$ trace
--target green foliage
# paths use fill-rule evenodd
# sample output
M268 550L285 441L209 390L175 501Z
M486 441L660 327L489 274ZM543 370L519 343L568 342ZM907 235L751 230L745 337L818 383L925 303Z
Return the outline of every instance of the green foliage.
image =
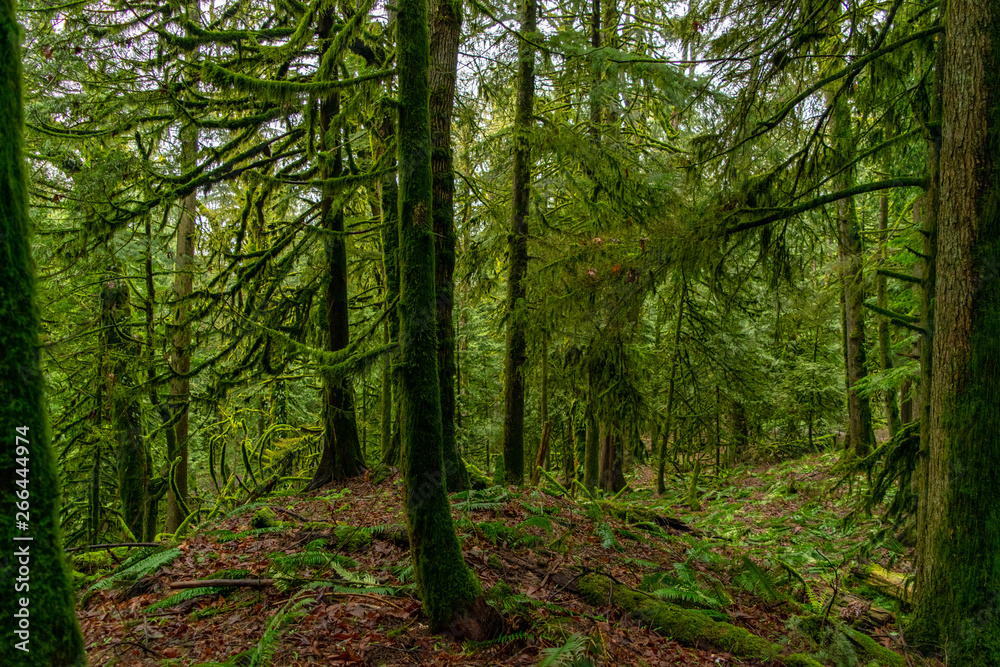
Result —
M540 651L541 660L537 663L538 667L581 667L586 654L588 638L580 634L572 634L562 646L546 648Z

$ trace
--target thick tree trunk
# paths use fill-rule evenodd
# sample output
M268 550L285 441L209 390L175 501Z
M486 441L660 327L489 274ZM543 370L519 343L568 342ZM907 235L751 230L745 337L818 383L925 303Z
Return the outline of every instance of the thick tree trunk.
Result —
M453 153L451 143L451 129L456 81L457 55L461 23L461 0L433 0L431 4L430 65L430 99L432 150L433 196L432 209L435 246L435 284L437 292L438 365L441 395L444 462L449 492L464 490L470 488L469 477L458 451L456 435L456 395L455 330L453 318L454 298L454 272L456 257L456 236L453 205L454 193Z
M854 387L866 374L863 259L859 226L853 196L837 201L838 235L838 251L844 288L844 328L849 423L848 428L849 448L854 455L864 457L873 449L875 442L869 399L861 396ZM834 166L842 171L834 180L836 190L846 190L854 185L854 170L850 165L853 159L853 143L850 104L843 93L839 98L829 100L833 105L831 120L835 158Z
M349 379L322 372L322 401L324 432L324 443L320 463L305 490L313 490L333 481L340 481L361 474L365 467L364 457L358 435L352 383ZM342 208L334 209L335 187L322 185L321 218L324 233L325 254L328 273L325 296L327 351L334 352L344 349L350 344L346 238L344 234L344 216ZM331 128L331 123L340 111L339 93L334 93L320 101L320 149L332 155L333 160L324 160L323 179L335 179L343 174L340 127ZM326 45L335 17L332 10L326 10L319 18L316 35ZM331 71L330 76L335 78L335 72Z
M432 201L431 144L428 76L429 58L428 7L424 0L400 0L398 7L399 119L398 128L399 200L400 346L399 355L404 473L404 504L415 578L432 631L448 630L455 635L472 635L470 639L481 639L475 631L479 626L475 616L481 603L479 584L464 561L454 529L443 467L440 391L437 365L436 302Z
M878 318L878 349L881 371L887 371L893 368L888 317L881 314ZM888 243L888 192L881 192L879 198L879 209L878 224L880 235L880 242L877 259L878 266L882 266L885 262L885 248ZM890 390L885 393L884 405L886 420L890 438L896 435L900 428L900 417L896 390ZM879 274L876 279L877 301L877 306L883 310L888 310L888 303L886 277Z
M514 145L511 228L508 238L508 279L505 370L505 406L503 430L503 445L506 483L511 484L522 484L524 480L524 369L526 361L526 335L527 323L526 280L528 265L528 231L527 222L531 176L530 163L529 135L533 126L534 80L534 48L527 40L521 39L518 44L519 62L517 96L514 126ZM537 0L522 0L521 35L529 36L536 32Z
M0 606L0 633L4 664L13 667L55 666L83 667L87 664L82 637L76 619L74 593L63 552L60 531L60 493L56 457L51 447L40 362L40 322L35 295L36 284L30 248L26 165L23 159L23 114L22 107L21 34L12 0L0 0L0 166L0 304L0 331L4 340L0 348L0 432L5 441L0 453L0 502L7 513L0 526L4 555L0 560L0 580L5 588Z
M1000 250L1000 5L976 0L951 0L947 6L941 89L942 113L934 291L934 329L926 494L919 501L926 508L919 526L915 613L908 635L913 643L944 648L950 664L1000 665L1000 484L996 483L1000 456L1000 288L997 259Z

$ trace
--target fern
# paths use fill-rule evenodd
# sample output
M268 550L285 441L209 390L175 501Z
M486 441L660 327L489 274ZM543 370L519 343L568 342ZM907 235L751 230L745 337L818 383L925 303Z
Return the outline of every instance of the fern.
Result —
M478 642L466 641L464 644L465 649L471 652L499 644L504 644L515 641L526 640L534 638L525 632L518 632L501 636L494 639Z
M595 526L595 532L601 539L602 547L606 549L614 549L619 551L623 550L614 533L614 532L608 523L600 522Z
M306 615L305 606L316 601L312 598L308 597L299 600L290 600L275 616L268 624L256 648L250 656L249 667L263 667L270 664L277 640L286 626L293 621Z
M538 663L538 667L567 667L573 665L579 660L585 656L587 641L587 637L580 634L572 634L562 646L542 649L540 653L542 660Z
M105 590L121 582L134 581L167 565L182 554L180 549L172 548L164 551L159 551L126 566L127 561L110 575L91 586L91 591Z
M520 529L528 527L535 527L543 529L547 535L551 535L553 521L547 516L538 515L530 517L518 525L515 529Z
M734 583L751 593L759 594L767 601L774 601L782 597L772 577L753 560L744 555L742 559L742 568L734 578Z
M199 587L197 588L186 589L150 605L146 609L147 613L166 608L172 607L187 600L207 595L216 595L225 589L218 587Z

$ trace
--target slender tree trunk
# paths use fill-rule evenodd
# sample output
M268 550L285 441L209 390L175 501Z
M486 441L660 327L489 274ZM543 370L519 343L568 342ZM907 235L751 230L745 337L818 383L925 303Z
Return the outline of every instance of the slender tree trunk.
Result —
M175 532L187 515L188 471L188 457L190 382L186 376L191 370L191 325L189 321L190 307L188 300L193 287L195 220L197 209L197 195L193 192L183 197L176 237L175 272L173 291L175 305L171 363L174 376L170 382L170 404L174 422L174 450L166 452L171 476L168 487L166 528L167 532ZM198 147L198 128L193 124L187 124L181 130L181 168L185 173L196 167Z
M663 495L665 491L665 470L667 443L670 436L675 392L675 382L680 356L679 352L685 302L686 298L686 281L682 278L682 287L678 305L678 310L674 333L671 365L668 386L668 392L665 423L662 440L660 446L657 479L657 489L659 495Z
M0 450L0 502L7 513L0 525L0 536L5 552L0 561L0 580L4 589L0 605L0 633L4 664L13 667L55 666L84 667L87 662L82 638L75 615L74 591L64 557L60 526L60 492L56 457L51 447L40 359L40 319L35 297L36 283L31 253L26 171L23 155L23 129L21 51L21 32L12 0L0 0L0 203L0 330L4 339L0 349L0 430L5 444Z
M324 441L320 462L306 490L317 489L333 481L340 481L361 474L365 467L364 457L358 435L352 383L348 378L336 377L327 372L322 372L322 393ZM345 349L350 343L346 238L344 234L344 216L342 208L334 209L335 187L323 184L320 212L323 229L328 233L324 235L326 264L328 272L325 297L327 351L334 352ZM332 160L324 159L323 180L334 179L342 175L341 127L332 128L331 124L340 111L339 93L333 93L321 101L319 123L321 151L332 155ZM320 15L317 26L317 36L326 46L335 18L333 10L326 10ZM329 73L332 79L336 76L334 66Z
M150 456L145 440L138 397L135 393L135 363L139 356L139 345L129 336L127 326L131 310L129 300L129 287L122 281L122 277L116 270L105 280L101 290L101 330L100 335L102 354L106 359L102 365L102 376L109 387L109 399L112 427L116 435L119 484L119 495L124 522L137 540L144 538L150 479L148 464Z
M878 319L878 348L880 367L884 372L893 369L890 335L888 318L880 315ZM886 254L885 249L888 243L888 192L881 192L879 198L879 211L878 222L880 234L880 242L877 259L878 266L882 266L885 262ZM886 391L884 404L887 426L890 438L896 435L900 429L900 417L896 390ZM888 301L885 276L880 275L876 277L877 301L877 306L884 310L888 310Z
M456 256L456 235L454 219L454 181L451 130L457 70L457 55L461 24L461 0L432 0L431 5L431 29L430 100L432 148L433 196L432 209L435 245L435 284L437 292L438 365L441 395L444 459L448 489L453 492L470 488L469 476L458 451L456 435L456 395L455 330L453 318L454 298L454 272Z
M522 484L524 480L524 377L523 372L526 361L526 335L527 323L526 280L528 265L528 231L527 222L531 174L529 136L533 126L534 78L534 48L525 38L518 43L519 68L514 129L514 150L511 227L508 239L508 279L505 370L505 408L503 430L503 445L506 481L510 484ZM522 0L521 35L531 37L536 31L537 0Z
M855 456L864 457L873 449L875 442L869 399L860 395L854 387L866 374L863 259L859 225L853 198L849 197L837 202L838 234L838 250L844 287L845 352L846 360L849 423L848 428L849 447ZM831 120L836 167L842 171L834 180L836 189L844 190L854 186L854 171L850 165L854 154L850 110L847 97L843 95L828 101L834 105Z
M600 453L599 424L595 411L596 391L592 372L588 372L588 394L584 417L585 423L585 429L583 484L589 490L593 491L599 485L599 469Z
M936 212L936 247L934 285L933 371L930 398L930 424L926 495L919 501L927 508L918 527L916 606L908 637L922 646L942 646L950 664L1000 665L1000 484L996 483L1000 458L1000 270L1000 59L1000 5L976 0L950 0L946 11L943 65L939 197Z
M444 473L439 376L437 367L436 302L432 201L431 140L428 75L429 59L428 8L424 0L399 0L398 7L399 119L398 128L399 200L400 346L399 355L404 473L404 504L415 578L424 610L435 633L446 629L455 636L482 639L481 627L476 618L482 603L479 584L464 561L454 529Z

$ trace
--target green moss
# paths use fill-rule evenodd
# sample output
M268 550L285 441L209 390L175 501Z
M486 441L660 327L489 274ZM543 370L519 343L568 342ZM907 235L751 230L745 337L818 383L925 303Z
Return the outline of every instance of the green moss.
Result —
M611 583L605 576L590 574L578 579L577 585L581 594L592 604L605 605L610 597L613 603L649 624L652 628L682 644L693 646L707 646L742 657L771 660L778 659L783 648L746 630L727 623L714 621L699 612L682 608L672 604L656 600L621 585ZM797 664L812 667L819 667L819 663L803 655Z
M265 507L259 509L254 512L251 518L250 524L252 528L270 528L278 525L276 514L269 508Z
M117 563L116 559L120 560L127 555L128 549L123 547L119 547L109 551L105 550L99 551L82 552L72 556L71 561L73 568L78 572L90 575L113 568Z
M356 551L368 546L372 540L371 535L361 530L356 526L352 526L343 524L339 524L334 528L335 548L347 551Z
M31 249L26 170L23 152L24 128L23 124L21 50L22 36L13 0L0 0L0 286L0 412L0 432L5 441L0 453L0 501L6 516L0 527L4 555L0 560L0 580L5 588L0 600L0 633L4 664L10 667L53 665L72 667L87 664L83 641L74 611L75 603L72 580L63 549L60 521L60 489L57 459L51 445L48 414L40 357L40 321L36 298L35 272ZM15 511L30 512L27 529L15 525ZM23 566L30 574L30 592L17 580ZM14 541L27 535L32 541ZM25 650L14 650L20 642ZM26 503L18 511L16 503Z
M497 555L493 553L488 555L487 563L488 567L492 570L497 571L501 571L504 569L504 565Z

